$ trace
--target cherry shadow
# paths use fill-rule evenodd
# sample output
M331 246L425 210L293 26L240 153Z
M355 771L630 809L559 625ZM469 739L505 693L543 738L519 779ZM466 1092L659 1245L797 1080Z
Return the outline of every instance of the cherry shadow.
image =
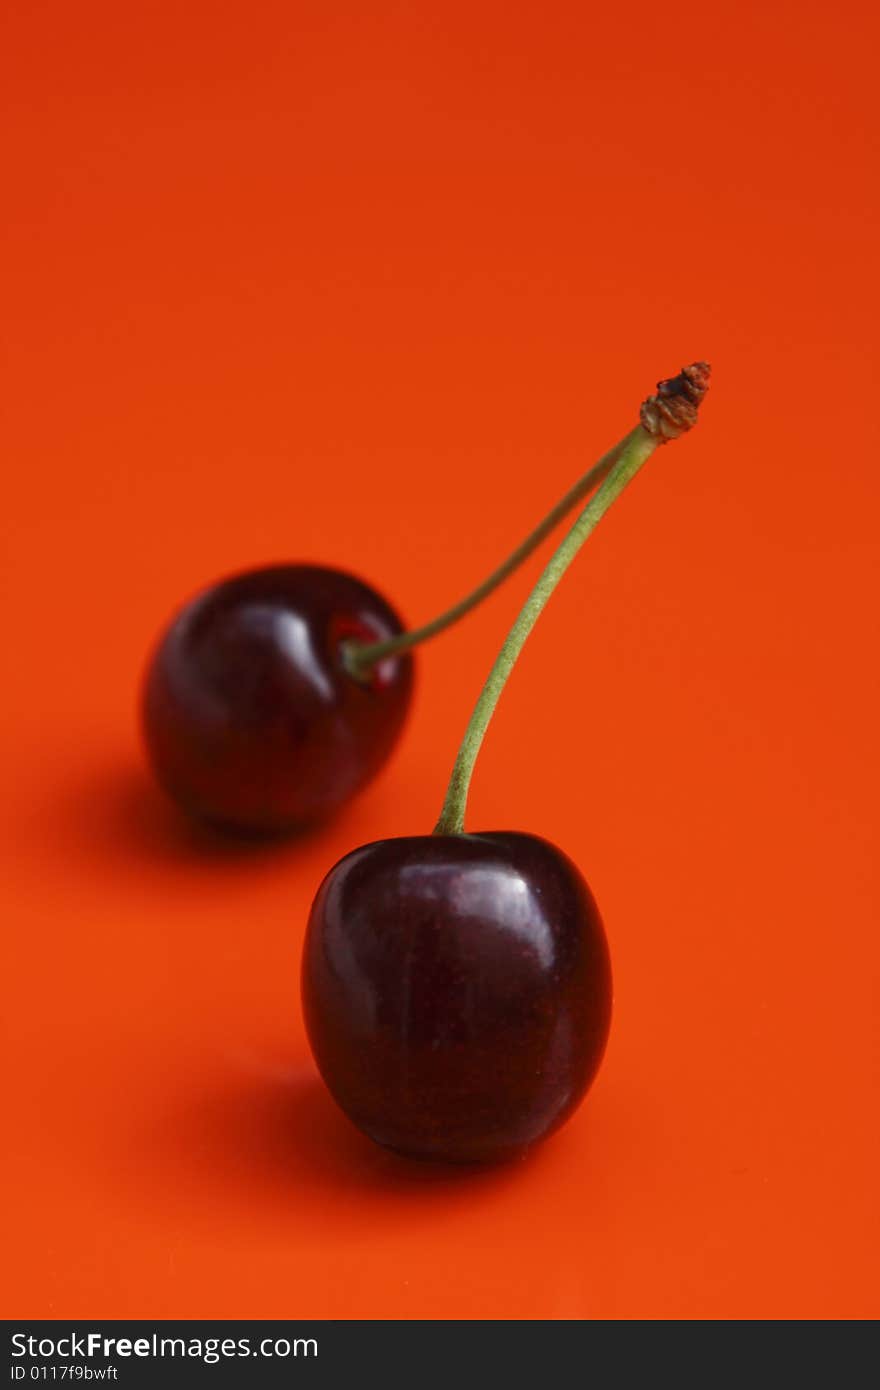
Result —
M158 789L143 769L133 765L113 765L86 772L60 800L57 812L58 821L78 842L87 843L93 851L175 864L209 862L211 866L249 862L255 865L275 863L313 849L326 834L327 822L317 822L290 834L260 835L226 830L190 819ZM335 825L345 821L346 808L334 818Z
M334 1226L344 1223L347 1237L373 1239L378 1227L385 1233L461 1203L487 1200L514 1181L525 1165L540 1161L538 1153L501 1165L456 1165L410 1160L379 1147L362 1135L335 1105L318 1077L306 1067L292 1077L232 1076L223 1086L178 1103L149 1133L131 1136L142 1167L145 1153L151 1154L157 1201L170 1183L195 1217L289 1225L301 1236L322 1237L331 1212Z

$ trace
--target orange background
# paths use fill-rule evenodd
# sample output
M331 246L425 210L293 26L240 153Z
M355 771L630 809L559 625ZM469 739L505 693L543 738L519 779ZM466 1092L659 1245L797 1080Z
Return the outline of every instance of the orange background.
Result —
M12 1067L6 1085L13 1234L7 1316L274 1316L352 1318L864 1318L880 1313L872 1272L878 1241L877 988L877 402L876 6L799 0L659 10L651 4L399 3L47 3L11 6L2 40L6 121L5 369L2 853ZM592 540L532 638L489 735L473 787L470 827L533 829L560 844L585 870L605 916L616 973L616 1020L601 1079L570 1126L525 1162L494 1172L448 1172L408 1165L371 1147L339 1116L316 1080L300 1021L297 974L304 920L319 878L342 853L366 840L431 829L468 710L538 560L465 625L421 652L415 717L386 773L336 822L282 847L230 849L189 829L149 783L138 748L134 698L146 649L174 606L206 581L240 566L286 558L342 564L378 584L413 622L430 616L481 577L597 454L628 429L656 378L705 355L716 374L698 433L658 455Z

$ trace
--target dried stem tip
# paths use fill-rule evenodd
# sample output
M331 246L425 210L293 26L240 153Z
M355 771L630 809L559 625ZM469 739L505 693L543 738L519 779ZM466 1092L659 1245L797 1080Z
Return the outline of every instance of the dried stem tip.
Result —
M676 377L658 382L657 393L647 398L641 406L640 418L643 428L662 443L675 439L692 428L697 422L699 406L708 390L711 368L707 362L698 362L683 368Z

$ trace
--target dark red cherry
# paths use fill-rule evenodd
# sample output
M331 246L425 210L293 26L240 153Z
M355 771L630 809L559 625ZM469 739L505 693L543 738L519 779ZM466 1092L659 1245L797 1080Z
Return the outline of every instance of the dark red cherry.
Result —
M551 843L527 834L502 832L403 838L376 842L354 851L336 865L322 883L311 911L304 950L302 987L306 1026L318 1068L336 1101L360 1129L379 1143L408 1156L449 1161L493 1161L517 1155L561 1125L582 1099L601 1062L610 1024L611 974L605 934L593 897L575 865Z
M342 664L341 645L350 638L368 643L393 637L403 629L396 613L373 589L343 571L307 565L284 565L246 572L224 580L191 600L170 623L149 663L143 693L143 728L149 759L162 786L191 814L243 832L272 833L287 830L327 815L368 782L387 759L401 731L411 699L413 658L405 652L377 663L367 678L355 679Z
M302 991L307 1032L322 1076L343 1110L373 1140L409 1156L459 1162L500 1160L518 1154L560 1126L579 1103L601 1062L610 1024L611 978L607 944L595 902L577 868L556 847L537 837L511 832L465 834L465 817L472 770L498 699L534 624L581 547L660 443L691 429L708 385L710 367L699 361L665 382L643 404L639 421L598 466L603 480L551 557L513 624L486 679L460 744L434 835L375 842L348 855L326 876L312 907L303 952ZM486 593L511 566L508 562L474 594ZM420 631L429 636L447 622L448 615ZM512 558L527 553L544 524ZM449 613L467 612L472 598Z

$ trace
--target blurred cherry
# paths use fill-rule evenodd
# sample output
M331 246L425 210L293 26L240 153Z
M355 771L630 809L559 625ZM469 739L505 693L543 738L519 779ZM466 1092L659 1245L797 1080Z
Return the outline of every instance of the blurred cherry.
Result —
M420 628L404 631L396 612L372 587L339 570L299 563L242 572L207 589L184 606L162 636L150 660L143 689L142 723L149 760L160 784L192 816L239 833L278 834L329 815L371 780L389 757L403 726L413 691L413 648L453 625L491 594L533 551L566 513L606 475L614 457L610 453L586 472L502 564L463 599Z
M403 627L394 611L377 592L349 574L317 566L285 565L250 571L222 581L186 603L161 638L149 664L142 693L143 732L149 757L159 782L187 812L219 825L245 832L282 832L328 815L368 782L386 761L401 732L411 701L414 662L408 650L378 661L367 672L355 677L344 662L344 646L352 640L370 644L400 635Z

